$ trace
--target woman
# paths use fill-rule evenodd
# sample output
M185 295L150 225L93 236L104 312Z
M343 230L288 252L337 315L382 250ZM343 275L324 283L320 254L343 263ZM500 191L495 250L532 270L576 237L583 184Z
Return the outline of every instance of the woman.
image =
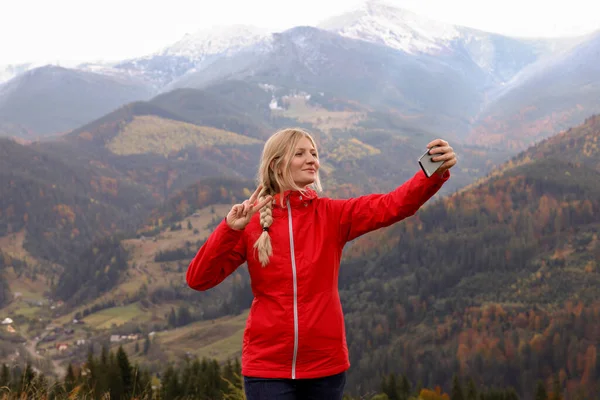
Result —
M299 129L285 129L274 134L265 144L259 168L259 186L249 199L232 207L228 214L203 245L189 266L186 278L190 288L203 291L218 285L240 265L247 261L254 297L243 338L242 369L247 400L264 399L342 399L349 362L342 309L338 291L338 275L342 249L346 243L366 233L392 224L412 215L435 194L449 177L449 168L456 164L456 156L446 141L438 139L428 144L435 161L445 161L430 179L420 170L408 181L388 194L373 194L346 200L336 200L318 197L316 192L321 190L318 172L319 160L315 141L308 133Z

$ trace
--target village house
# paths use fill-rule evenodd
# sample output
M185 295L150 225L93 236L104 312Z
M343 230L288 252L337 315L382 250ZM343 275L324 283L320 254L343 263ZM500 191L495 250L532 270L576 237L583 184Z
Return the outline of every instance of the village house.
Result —
M68 349L68 344L64 343L60 343L56 344L56 347L59 352L62 352Z
M111 343L120 342L121 338L120 335L111 335L110 337L110 341Z

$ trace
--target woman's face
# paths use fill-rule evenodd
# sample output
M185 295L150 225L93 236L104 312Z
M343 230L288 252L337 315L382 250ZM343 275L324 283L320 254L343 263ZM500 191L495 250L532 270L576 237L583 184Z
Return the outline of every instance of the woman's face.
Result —
M289 167L292 177L296 185L303 188L315 182L317 176L317 172L319 168L319 162L317 158L317 152L309 139L304 137L298 142Z

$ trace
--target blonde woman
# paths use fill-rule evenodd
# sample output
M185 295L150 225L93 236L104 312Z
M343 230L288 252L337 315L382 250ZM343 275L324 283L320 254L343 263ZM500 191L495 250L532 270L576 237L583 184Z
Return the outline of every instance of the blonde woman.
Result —
M331 400L342 399L349 362L343 314L338 291L338 276L342 249L346 243L368 232L390 225L416 213L419 208L438 191L450 175L449 169L456 164L456 155L446 141L438 139L428 144L435 161L445 161L430 179L420 170L409 180L388 194L372 194L345 200L336 200L317 196L317 191L321 191L317 146L310 134L300 129L285 129L274 134L265 144L258 174L259 186L249 199L232 207L227 216L206 241L190 264L186 276L188 285L195 290L204 291L217 285L243 263L247 261L254 297L243 338L242 371L247 399L316 399Z

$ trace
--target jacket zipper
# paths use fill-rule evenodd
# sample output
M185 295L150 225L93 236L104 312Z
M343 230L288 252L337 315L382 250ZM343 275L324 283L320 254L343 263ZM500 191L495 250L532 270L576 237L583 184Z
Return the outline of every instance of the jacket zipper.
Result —
M296 379L296 365L298 346L298 316L297 293L297 276L295 256L294 247L293 230L292 221L292 216L290 204L289 199L287 199L288 218L289 226L290 245L291 257L293 279L294 313L294 347L292 363L292 379Z

